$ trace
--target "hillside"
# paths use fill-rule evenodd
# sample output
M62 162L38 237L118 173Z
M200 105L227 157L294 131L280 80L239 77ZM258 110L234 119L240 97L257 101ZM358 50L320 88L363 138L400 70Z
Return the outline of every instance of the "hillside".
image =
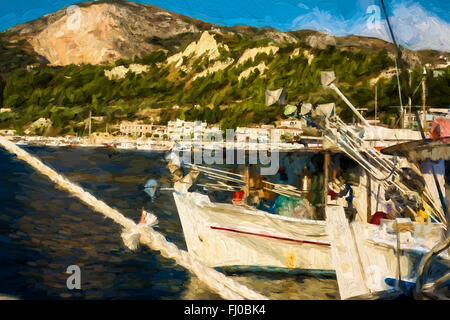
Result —
M396 77L384 77L384 71L394 66L393 58L395 53L393 45L382 40L364 37L335 37L310 30L303 30L284 33L270 28L255 28L246 26L228 27L214 25L186 17L154 7L127 2L96 1L79 4L83 17L91 17L78 34L65 28L68 17L64 9L36 20L10 29L0 37L0 72L4 80L4 105L12 108L13 112L0 114L0 129L13 127L20 131L30 123L42 117L51 119L54 133L81 134L84 129L84 121L91 109L96 116L104 116L105 122L96 125L98 129L125 119L164 123L176 117L192 120L205 120L211 123L220 122L224 128L260 122L271 123L282 116L282 106L264 106L264 90L286 86L288 103L295 104L303 100L314 103L337 102L339 112L344 119L351 120L351 113L334 93L321 87L319 83L321 70L334 70L339 79L339 86L355 105L369 108L368 116L373 115L374 101L374 83L378 85L378 104L382 120L388 124L397 114L388 106L399 105ZM413 71L413 86L420 82L424 64L430 69L446 63L447 53L403 50L405 59ZM450 68L441 66L442 73L436 78L432 72L427 73L428 103L432 106L449 106ZM420 104L420 94L413 98L413 104ZM404 96L407 86L402 83ZM175 105L180 105L180 109L171 109Z
M151 51L163 48L161 40L185 33L195 33L202 29L211 28L212 25L151 6L136 4L132 2L122 2L112 3L97 1L78 4L80 10L79 29L75 24L75 12L66 12L66 8L31 22L11 28L8 33L9 39L26 39L37 53L47 58L52 65L62 65L86 63L97 64L107 61L144 55Z

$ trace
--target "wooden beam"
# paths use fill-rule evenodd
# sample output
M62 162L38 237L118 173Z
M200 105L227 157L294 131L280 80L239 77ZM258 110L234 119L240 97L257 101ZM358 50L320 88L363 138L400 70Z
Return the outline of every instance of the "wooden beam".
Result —
M363 270L353 236L349 224L342 206L331 206L326 206L326 228L331 244L331 256L332 264L336 272L340 296L342 300L369 294L370 292L367 287L364 279Z
M371 201L372 197L371 186L371 176L367 172L365 173L366 177L367 203L366 222L370 222L371 216Z
M324 176L323 195L323 202L325 208L327 204L328 190L328 179L329 173L330 157L330 153L329 151L325 151L324 158L324 168L323 166Z
M425 82L426 80L425 75L422 81L422 97L423 107L422 105L424 121L423 122L423 129L425 133L427 130L426 113L426 86ZM420 119L417 120L420 121Z

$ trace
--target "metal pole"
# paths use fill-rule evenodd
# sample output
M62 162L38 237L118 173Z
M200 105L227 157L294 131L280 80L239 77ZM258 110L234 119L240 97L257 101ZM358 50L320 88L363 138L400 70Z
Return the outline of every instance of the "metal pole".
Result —
M375 126L377 122L377 84L375 87Z
M336 86L333 82L329 86L337 92L337 93L352 110L364 124L365 125L369 127L371 126L367 121L360 113L351 103Z
M89 116L89 138L91 135L91 119L92 111L90 111Z
M437 191L438 191L439 197L444 214L445 217L447 221L447 236L450 236L450 216L445 200L444 196L437 178L434 168L433 163L431 163L432 172ZM416 109L416 116L419 120L418 121L419 129L421 133L422 139L425 140L425 133L420 121L418 112ZM424 117L424 124L426 119ZM427 159L427 161L432 161L429 159Z
M423 111L423 129L425 133L427 130L426 113L426 83L425 85L426 78L424 77L422 81L422 93Z
M411 128L412 109L412 103L411 94L409 94L408 97L408 107L409 111L408 120L408 128ZM408 78L409 88L411 88L411 72L412 71L408 70L409 75Z
M401 115L400 116L401 128L404 128L404 112L402 102L401 91L401 87L399 78L399 74L397 64L397 60L395 60L396 73L398 86L399 97L400 105L400 111Z

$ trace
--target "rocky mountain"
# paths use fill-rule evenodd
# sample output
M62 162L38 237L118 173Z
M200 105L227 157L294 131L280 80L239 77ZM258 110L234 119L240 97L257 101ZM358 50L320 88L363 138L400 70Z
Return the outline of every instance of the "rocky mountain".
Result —
M121 58L129 58L136 55L142 56L163 46L157 40L170 38L183 33L194 33L204 29L210 29L213 25L151 6L138 4L131 2L121 2L112 3L97 1L92 1L78 4L78 9L65 8L28 23L16 26L8 30L8 40L15 40L26 39L31 45L36 53L47 58L52 65L62 65L87 63L96 64Z
M367 117L374 114L374 84L378 89L377 113L384 123L389 123L398 118L394 106L399 104L398 83L393 71L396 52L393 44L379 39L359 36L337 37L311 30L284 32L271 28L256 28L248 26L225 27L200 21L151 6L121 1L105 0L78 3L78 14L70 7L15 27L0 35L0 100L13 111L0 114L0 128L21 130L41 118L49 118L58 133L82 133L84 120L90 112L106 120L97 128L125 120L132 120L157 121L163 124L171 119L202 120L229 128L256 123L272 123L283 116L282 106L265 106L265 91L286 87L287 104L297 104L301 101L316 104L336 102L338 112L343 119L351 120L352 114L338 96L320 86L320 71L333 70L339 80L339 87L354 104L368 109ZM450 54L432 50L414 51L402 49L404 59L412 70L412 84L415 88L423 79L423 67L427 67L427 105L441 107L448 106L450 93ZM406 101L407 83L403 78L401 82L403 102ZM413 104L420 104L421 97L419 93L413 99Z
M136 56L144 56L150 52L159 49L170 51L178 51L186 41L192 41L199 32L208 30L212 32L239 33L246 34L256 39L267 37L273 38L273 42L280 43L286 41L298 41L294 36L271 29L266 29L262 32L255 32L255 28L245 27L225 28L178 14L152 6L123 1L90 1L77 4L77 8L72 6L44 16L36 20L19 25L9 29L4 40L13 43L25 40L27 45L32 47L36 54L45 58L52 65L63 65L89 63L98 64L123 58L127 59Z
M310 30L290 32L281 32L272 28L256 28L247 26L225 27L201 21L152 6L117 0L105 0L83 2L44 16L36 20L19 25L8 30L2 40L3 43L20 48L39 62L46 62L54 66L85 63L98 64L123 58L127 59L137 56L142 57L159 48L172 54L182 51L187 44L199 39L202 31L224 35L233 35L238 34L253 40L267 39L276 44L287 42L296 42L302 39L313 48L323 49L327 46L336 46L345 50L364 50L369 52L385 48L393 55L395 51L393 45L380 39L354 36L346 37L335 37ZM435 63L440 54L413 52L406 50L406 60L414 66L424 63Z
M324 49L328 46L334 46L341 50L346 50L356 52L362 52L370 55L374 52L384 49L388 51L389 55L393 58L397 55L395 47L392 43L377 38L352 35L344 37L336 37L312 30L300 30L291 32L295 36L300 39L305 39L306 43L313 48ZM417 68L429 64L434 66L442 64L444 60L450 59L450 55L449 53L432 50L423 50L419 51L409 50L402 47L401 46L402 58L411 68Z

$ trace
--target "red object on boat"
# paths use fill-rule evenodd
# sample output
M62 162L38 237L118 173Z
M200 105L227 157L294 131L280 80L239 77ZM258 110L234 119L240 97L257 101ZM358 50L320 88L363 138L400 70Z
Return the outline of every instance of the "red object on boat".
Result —
M238 202L242 201L242 197L244 196L244 190L242 190L238 192L237 191L233 192L233 202Z
M373 215L372 216L370 222L370 224L380 225L380 220L388 218L387 214L383 212L379 211L378 211Z
M450 120L442 117L441 117L434 119L431 125L430 133L433 140L441 140L446 143L450 141Z
M330 189L328 192L329 193L327 194L331 196L331 200L335 200L338 195L336 192Z
M144 210L143 209L140 220L138 223L139 224L144 224L146 220L146 214Z

